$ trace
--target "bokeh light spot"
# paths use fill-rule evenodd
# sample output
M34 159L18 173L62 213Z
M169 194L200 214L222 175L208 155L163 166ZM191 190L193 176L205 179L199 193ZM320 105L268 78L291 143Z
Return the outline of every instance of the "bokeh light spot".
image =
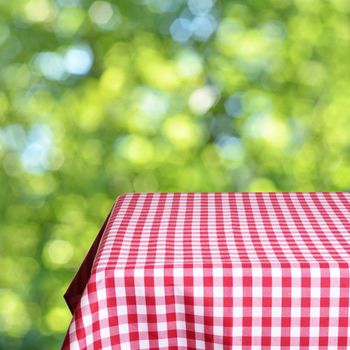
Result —
M200 74L201 74L203 70L203 66L201 57L193 51L187 50L189 51L182 51L178 56L176 62L176 67L177 71L182 77L187 78L191 78L196 77Z
M95 24L102 26L108 23L112 17L114 12L113 9L112 5L108 2L104 1L94 1L90 7L88 12L90 17Z
M23 127L21 125L17 124L11 124L2 129L0 129L0 138L7 149L12 150L20 151L24 146L26 142L26 134Z
M216 21L213 16L209 15L203 15L195 17L191 24L192 30L194 36L197 40L204 41L208 40L210 36L214 33L215 30L217 25Z
M52 19L53 15L53 11L49 1L47 0L31 0L26 4L25 8L25 12L27 17L30 21L37 22L43 22Z
M321 83L324 78L326 75L326 70L323 66L323 65L318 62L312 62L308 61L310 62L305 62L300 68L298 73L299 73L300 80L305 84L308 85L315 86Z
M163 125L162 130L169 140L179 148L190 148L198 144L201 140L202 133L200 128L186 115L177 115L170 118L166 119Z
M178 7L182 2L182 0L143 0L143 1L151 12L158 13L170 12L176 10Z
M60 54L53 52L42 52L35 57L35 62L38 67L43 75L47 78L51 80L62 80L65 76L65 67L63 58Z
M54 23L55 32L60 36L70 38L76 33L77 33L82 26L86 18L86 14L84 10L78 6L74 7L70 5L60 10Z
M208 13L212 8L214 3L213 0L188 0L188 6L191 12L195 15L199 15Z
M56 333L60 333L64 331L71 318L71 316L67 308L57 307L53 307L55 308L50 309L46 316L46 321L48 326L50 330Z
M289 131L285 123L269 114L257 113L250 118L246 124L245 129L248 135L253 139L262 140L274 147L284 147L288 144L289 140Z
M119 157L125 158L135 164L145 164L150 162L154 155L154 149L153 145L150 141L143 137L136 135L128 135L126 136L122 136L117 139L115 145L115 149Z
M21 159L22 165L25 170L30 173L35 173L39 174L50 168L49 164L49 160L50 152L52 148L52 134L50 130L47 125L41 124L36 124L38 125L33 125L28 134L26 146L24 148L21 154Z
M139 100L140 112L144 115L148 117L149 121L158 122L166 112L168 107L168 100L165 95L158 91L153 90L145 88L140 90Z
M54 241L49 241L46 245L44 250L45 254L45 256L51 263L59 265L63 265L70 261L73 255L74 251L72 246L68 241L62 240L52 240Z
M218 151L221 157L225 159L233 160L239 163L243 161L244 157L244 148L241 141L236 137L229 135L220 135L218 138L216 143Z
M78 75L84 75L88 73L92 65L93 61L93 55L91 50L89 46L85 45L78 45L70 48L66 53L64 57L64 62L66 71L71 74Z
M170 28L170 32L172 37L175 41L183 43L184 42L188 41L192 34L192 24L190 20L185 18L178 18L171 24Z
M11 336L20 338L30 329L31 323L25 306L19 295L9 290L4 289L0 289L0 331L5 332Z
M201 114L205 113L214 105L218 98L218 92L216 88L212 86L205 86L195 90L190 96L189 99L189 105L192 111L197 114Z
M238 93L233 95L232 95L227 98L224 105L225 107L225 109L228 115L232 117L237 117L241 116L243 110L242 105L242 94Z
M101 87L105 90L113 94L114 95L118 95L122 89L123 85L126 81L126 77L125 72L121 69L117 67L108 67L104 72L101 77L100 82Z

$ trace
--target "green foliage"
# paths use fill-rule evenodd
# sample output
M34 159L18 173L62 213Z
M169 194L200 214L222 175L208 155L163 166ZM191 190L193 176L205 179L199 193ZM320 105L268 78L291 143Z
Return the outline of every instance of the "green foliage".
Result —
M350 2L346 0L278 0L262 1L164 0L104 1L60 0L0 1L0 223L0 349L58 349L71 318L62 296L118 194L133 191L320 191L350 190L350 119L349 110L350 82Z

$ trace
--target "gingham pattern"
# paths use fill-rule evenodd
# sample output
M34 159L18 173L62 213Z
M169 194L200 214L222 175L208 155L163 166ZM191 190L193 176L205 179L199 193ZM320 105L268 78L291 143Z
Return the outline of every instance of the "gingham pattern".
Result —
M97 253L91 275L74 315L62 349L281 349L350 349L349 305L350 221L350 193L135 193L119 196L113 209Z

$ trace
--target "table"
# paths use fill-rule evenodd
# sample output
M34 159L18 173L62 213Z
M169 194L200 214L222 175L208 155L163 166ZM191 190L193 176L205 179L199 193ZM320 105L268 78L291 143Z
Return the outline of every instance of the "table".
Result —
M346 349L350 347L349 305L350 223L350 194L345 192L273 193L216 193L127 193L118 197L99 234L65 295L67 302L73 313L73 318L61 349L311 349Z

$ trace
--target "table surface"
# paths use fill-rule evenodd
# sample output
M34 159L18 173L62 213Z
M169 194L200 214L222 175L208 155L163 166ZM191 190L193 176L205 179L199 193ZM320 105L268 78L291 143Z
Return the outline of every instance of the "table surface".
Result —
M112 269L130 269L146 267L177 266L220 266L230 264L270 264L274 265L289 264L300 264L341 263L350 261L350 193L311 193L132 193L119 196L107 225L107 233L103 237L93 270L97 271Z
M338 192L305 193L129 193L119 196L65 296L74 315L62 347L63 350L92 349L249 349L350 349L350 194Z

